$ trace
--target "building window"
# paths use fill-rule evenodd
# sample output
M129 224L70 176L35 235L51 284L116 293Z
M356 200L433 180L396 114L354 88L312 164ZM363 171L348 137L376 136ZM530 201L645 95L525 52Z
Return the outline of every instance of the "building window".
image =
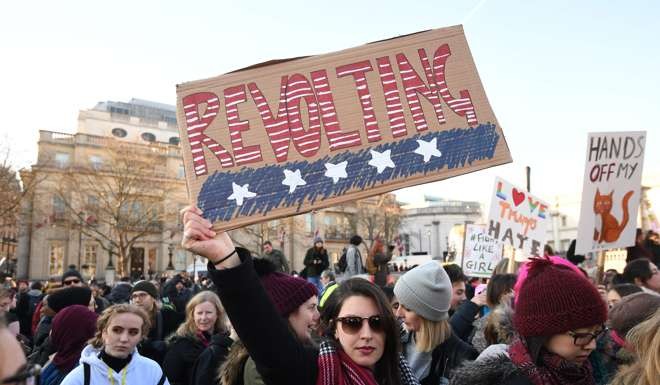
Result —
M179 165L177 176L178 179L185 179L185 169L183 165Z
M561 219L562 227L566 227L567 223L567 218L565 215L561 217Z
M96 274L96 269L98 250L98 245L94 244L86 244L84 251L84 257L82 266L83 274L88 277L94 277Z
M64 200L58 195L54 195L53 198L52 202L53 208L52 213L54 222L55 221L60 221L64 220L66 207L65 204Z
M187 255L185 250L181 249L177 249L176 251L175 249L175 259L174 261L175 269L181 271L186 270L187 266L186 265Z
M156 140L156 138L154 134L147 132L143 133L142 133L141 137L144 141L151 142L155 142Z
M98 170L102 167L103 163L103 160L101 156L95 155L91 155L89 158L90 163L92 168L96 170Z
M55 156L55 163L58 168L65 168L69 165L69 161L70 157L68 153L56 153Z
M180 142L180 139L177 137L171 137L169 138L169 142L171 145L175 145L178 146Z
M63 271L64 247L61 242L57 241L58 242L51 242L49 250L49 275L52 276L62 275Z
M125 129L121 128L113 128L111 132L112 132L112 135L119 138L123 138L127 136L127 132Z

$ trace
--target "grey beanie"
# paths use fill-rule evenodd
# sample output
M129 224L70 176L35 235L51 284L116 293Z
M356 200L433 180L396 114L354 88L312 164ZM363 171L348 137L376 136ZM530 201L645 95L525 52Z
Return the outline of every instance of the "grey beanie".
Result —
M401 304L406 308L413 311L424 318L431 321L439 321L447 319L452 293L452 285L449 277L438 261L429 261L409 271L399 278L394 288L394 293Z

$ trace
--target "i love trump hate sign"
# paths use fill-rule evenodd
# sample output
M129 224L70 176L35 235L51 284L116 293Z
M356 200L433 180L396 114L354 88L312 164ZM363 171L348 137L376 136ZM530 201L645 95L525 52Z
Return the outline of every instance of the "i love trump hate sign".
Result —
M324 55L268 62L209 79L177 85L177 113L189 192L192 202L202 209L206 218L214 222L216 230L226 230L266 220L293 215L406 187L443 179L509 162L511 158L503 133L487 100L461 26L457 26L412 34Z
M545 244L547 227L550 219L549 205L542 200L502 179L497 176L492 196L487 229L488 235L503 243L508 244L515 248L523 250L526 257L543 255L543 248Z

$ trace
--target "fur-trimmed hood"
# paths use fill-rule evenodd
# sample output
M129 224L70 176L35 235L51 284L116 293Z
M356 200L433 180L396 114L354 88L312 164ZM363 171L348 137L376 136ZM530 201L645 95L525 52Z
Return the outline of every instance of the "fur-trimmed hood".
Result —
M449 385L515 385L532 384L518 369L506 355L500 355L495 357L490 357L483 360L469 362L461 366L454 371L452 373Z

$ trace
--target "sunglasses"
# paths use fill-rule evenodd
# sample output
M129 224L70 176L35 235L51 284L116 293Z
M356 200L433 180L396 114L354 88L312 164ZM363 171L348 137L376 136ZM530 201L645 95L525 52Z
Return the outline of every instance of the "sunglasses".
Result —
M79 279L73 279L71 280L67 280L63 281L63 284L66 286L73 284L77 284L81 282Z
M570 331L566 333L573 338L574 345L583 346L587 345L602 335L609 330L607 327L603 326L601 330L597 332L593 333L578 333Z
M363 321L367 320L370 328L372 330L375 332L382 332L384 329L383 321L380 315L376 315L368 317L360 317L356 316L340 317L335 320L341 323L343 332L347 334L356 334L361 330L363 325Z
M37 365L30 366L24 365L14 375L0 380L0 384L34 385L38 384L41 371L41 366Z

